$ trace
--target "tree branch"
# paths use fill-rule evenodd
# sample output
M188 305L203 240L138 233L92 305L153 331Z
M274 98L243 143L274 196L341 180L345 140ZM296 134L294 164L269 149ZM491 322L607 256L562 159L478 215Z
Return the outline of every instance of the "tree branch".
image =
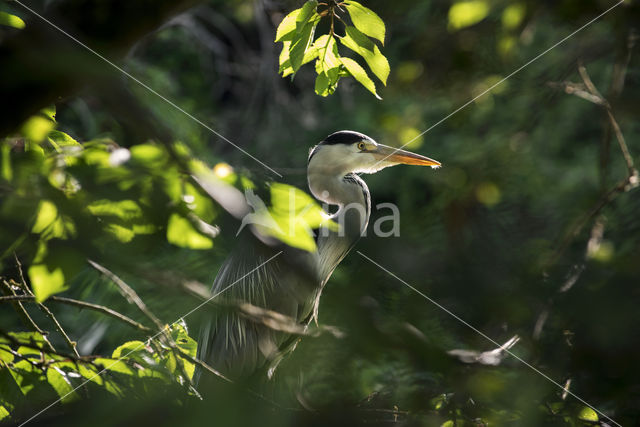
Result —
M0 297L0 299L4 299L15 298L15 302L11 302L14 308L23 321L29 328L43 336L44 340L51 351L56 351L52 344L48 341L47 336L48 333L40 328L31 317L23 305L17 298L23 297L16 294L11 284L3 279L0 282L4 291L2 292L9 295L4 297Z
M77 344L74 340L73 342L55 316L48 308L48 307L41 303L37 303L38 308L52 321L58 331L63 337L68 346L79 359L80 355L76 348Z
M144 332L151 332L151 329L132 319L110 308L100 305L64 297L54 296L50 296L47 301L60 303L78 307L84 309L88 309L96 311L117 319ZM0 297L0 302L9 302L18 301L35 302L35 297L30 295L14 295L10 296Z
M88 263L95 269L110 279L113 283L117 285L119 289L128 302L137 306L140 311L152 321L159 331L164 330L164 323L150 311L146 305L134 290L119 277L114 273L97 263L88 259Z

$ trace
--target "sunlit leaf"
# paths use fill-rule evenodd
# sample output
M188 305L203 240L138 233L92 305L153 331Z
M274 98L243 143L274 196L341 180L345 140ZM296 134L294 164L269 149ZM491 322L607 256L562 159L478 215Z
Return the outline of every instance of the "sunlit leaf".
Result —
M329 89L329 78L326 73L322 72L317 75L315 82L315 88L314 86L315 93L321 96L327 96L331 93Z
M329 70L336 69L341 65L337 46L335 38L326 34L317 38L312 47L317 50L316 72L319 73L324 72L330 76Z
M296 39L292 40L289 52L289 58L294 74L298 71L301 66L302 66L305 54L313 38L314 31L318 21L314 20L306 23L300 31L300 36Z
M318 3L316 0L308 0L303 6L300 11L296 18L295 27L296 27L296 31L301 33L306 24L311 20L315 13Z
M25 28L25 22L19 17L0 10L0 25L8 26L19 29Z
M505 8L502 14L502 23L504 28L509 30L517 28L521 23L524 17L526 9L526 5L522 3L515 3L510 5Z
M39 206L38 211L34 225L32 229L33 233L41 233L48 227L56 220L58 216L58 212L55 204L48 200L42 200Z
M384 45L385 31L385 25L381 18L376 13L357 2L353 1L345 1L344 4L348 12L355 27L364 34L378 40Z
M21 133L28 139L32 142L37 143L41 142L55 126L55 122L48 118L36 115L28 119L23 125L21 129Z
M49 142L57 152L61 152L63 149L63 147L76 147L81 150L82 149L82 145L72 138L72 137L65 133L57 130L53 130L49 133L47 138Z
M0 405L0 421L1 421L6 418L9 417L10 413L4 405Z
M285 41L282 51L280 55L280 64L279 73L282 73L282 77L285 77L294 73L289 57L290 43L289 41ZM317 57L319 53L319 49L314 45L306 49L301 66L311 61Z
M302 9L301 8L293 11L288 14L282 21L277 28L276 37L274 41L277 42L292 39L296 29L296 20Z
M578 418L583 421L586 421L596 423L599 421L598 415L592 408L585 406L579 411Z
M40 112L42 114L49 119L54 122L56 121L56 106L53 104L41 109Z
M161 167L168 159L167 153L161 148L152 144L141 144L133 146L130 150L132 163L133 162L152 168Z
M376 98L381 99L376 92L375 84L369 77L364 69L354 60L350 58L342 57L340 59L342 63L350 74L368 90L376 96Z
M213 247L213 242L209 237L205 236L198 231L196 229L188 219L175 213L170 216L167 227L167 240L174 245L192 249L208 249Z
M79 395L75 392L73 387L63 371L54 366L46 370L46 375L48 383L52 386L60 398L61 402L66 403L79 399Z
M189 336L184 324L176 323L171 327L171 335L178 348L190 356L195 358L197 354L197 342ZM195 371L195 364L186 359L182 358L182 361L186 372L190 379L192 378Z
M448 28L451 30L457 30L471 26L483 20L488 15L490 6L486 0L469 0L467 1L461 1L453 4L449 10L448 17Z
M35 222L32 228L32 232L42 234L45 239L56 238L60 238L65 239L74 236L76 233L75 225L72 219L59 213L57 207L50 200L42 200L39 205Z
M363 57L374 74L386 85L387 79L390 72L390 67L386 57L382 54L377 46L365 35L356 28L351 26L347 26L345 36L340 39L341 43L358 54Z
M270 186L271 200L271 205L268 210L270 222L264 221L258 221L255 225L260 232L270 235L293 247L309 251L316 250L315 241L312 234L312 230L324 225L334 230L337 229L337 224L329 220L320 206L306 193L292 186L280 183L275 183Z
M52 295L67 290L70 279L84 266L84 258L71 247L62 247L48 248L45 244L41 242L37 253L33 263L28 270L28 274L32 284L34 293L38 302L42 302Z
M5 180L10 182L13 178L13 170L11 160L11 148L8 144L0 143L0 153L1 159L0 158L1 177Z
M115 372L126 375L134 375L135 373L133 369L125 362L120 360L105 358L96 358L94 361L95 364L100 366L105 369L110 371Z
M112 354L112 359L118 359L124 357L130 357L137 352L146 351L146 345L144 342L137 340L132 340L134 341L129 341L121 345L114 350Z

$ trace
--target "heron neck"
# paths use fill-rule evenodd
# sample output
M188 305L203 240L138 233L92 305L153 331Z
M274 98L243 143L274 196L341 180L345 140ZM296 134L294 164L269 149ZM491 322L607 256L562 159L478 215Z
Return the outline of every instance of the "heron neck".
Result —
M350 234L356 232L359 236L366 227L370 214L370 197L368 188L365 182L354 173L349 173L343 176L338 175L330 177L326 175L309 173L308 179L310 190L315 197L326 204L338 206L338 211L332 215L332 219L337 222L344 220L344 225L350 228L344 231Z

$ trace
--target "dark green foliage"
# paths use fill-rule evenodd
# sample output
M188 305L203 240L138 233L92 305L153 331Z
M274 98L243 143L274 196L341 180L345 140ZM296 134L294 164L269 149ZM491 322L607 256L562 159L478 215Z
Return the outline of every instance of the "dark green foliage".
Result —
M190 330L174 322L197 306L234 241L239 221L191 178L194 173L219 180L240 193L250 188L268 202L265 210L289 220L277 198L290 187L306 189L305 164L310 147L337 129L355 129L389 145L402 146L443 161L440 171L396 167L367 177L374 204L395 202L401 214L400 237L376 238L371 227L386 212L374 210L368 234L356 248L500 344L519 335L512 352L622 425L636 424L640 411L638 348L640 253L639 199L606 109L594 100L579 71L580 63L609 105L635 164L639 159L637 100L640 96L636 24L640 19L637 1L624 3L499 85L502 79L616 3L609 2L455 1L341 2L333 28L324 2L252 2L211 0L141 39L150 24L124 31L149 11L122 15L64 0L66 22L56 22L93 47L113 54L110 43L135 48L117 64L280 173L279 179L241 152L101 62L86 68L73 43L38 37L25 44L32 55L15 55L21 33L44 24L10 2L0 7L2 70L6 104L0 146L0 273L3 293L32 298L20 304L47 335L34 332L15 301L0 301L0 418L12 424L29 418L110 364L114 365L32 421L59 425L389 425L581 425L614 424L509 355L497 366L464 363L446 353L453 349L488 351L497 347L353 251L336 270L322 295L319 324L338 327L344 335L303 336L295 352L280 364L274 381L230 384L215 377L199 398L185 379L193 375L192 357L200 321L219 307L206 305L184 319ZM160 321L160 327L119 294L119 288L87 264L87 258L107 267L133 288ZM142 330L91 309L58 304L52 295L108 306L142 324ZM71 339L70 344L35 303L35 297L53 312ZM373 100L359 85L378 95L374 78L386 84L383 103ZM318 223L317 211L297 207L311 222ZM312 250L303 233L289 242ZM296 192L302 207L308 196ZM455 115L448 115L478 96Z

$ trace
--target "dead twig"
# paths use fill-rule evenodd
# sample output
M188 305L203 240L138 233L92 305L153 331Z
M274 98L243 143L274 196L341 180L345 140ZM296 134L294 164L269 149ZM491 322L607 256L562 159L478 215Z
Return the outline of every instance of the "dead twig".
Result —
M198 366L212 374L222 379L227 382L232 383L234 382L228 378L218 371L203 361L192 356L185 352L181 349L177 347L176 349L180 356L181 357Z
M68 346L77 357L81 357L77 351L77 343L71 339L53 313L43 303L37 302L37 307L49 318ZM22 266L16 253L14 251L14 256L19 273L21 281L18 285L26 295L35 296L27 284L23 273Z
M148 318L152 321L159 331L164 330L164 324L150 311L146 305L134 290L119 277L117 275L101 265L89 259L88 263L95 269L110 279L119 289L128 302L137 306L140 311Z
M45 342L50 351L55 351L55 349L46 337L48 333L40 328L31 317L24 306L16 297L22 297L17 294L10 283L2 279L0 282L4 292L7 296L0 298L5 299L14 297L12 304L14 308L23 321L29 328L43 336Z
M41 303L37 303L38 308L50 319L58 331L63 337L68 346L79 359L80 355L76 348L77 344L74 340L73 342L55 316L48 308L48 307Z
M64 297L54 296L50 296L47 301L60 303L78 307L84 309L88 309L96 311L117 319L144 332L151 332L151 329L132 319L114 310L104 306L87 302ZM28 295L14 295L8 296L0 297L0 302L12 302L16 301L35 302L35 297Z
M627 165L629 177L631 178L629 184L633 186L632 188L638 185L638 172L634 165L633 160L619 125L613 114L612 108L610 102L603 97L593 83L586 69L583 64L580 64L578 68L579 73L585 85L591 94L592 95L601 99L602 101L601 105L605 108L607 116L613 129L621 151Z

